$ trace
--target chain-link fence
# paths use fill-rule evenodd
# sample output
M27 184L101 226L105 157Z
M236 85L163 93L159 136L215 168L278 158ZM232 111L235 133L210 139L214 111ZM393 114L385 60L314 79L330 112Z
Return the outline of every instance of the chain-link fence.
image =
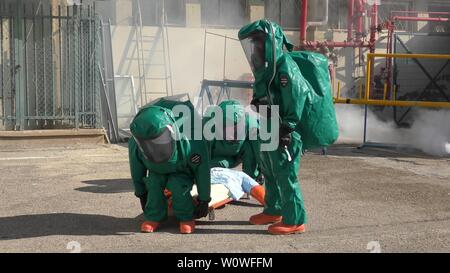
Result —
M66 7L43 5L21 5L0 3L0 130L48 129L61 128L101 128L100 83L98 67L100 52L100 42L98 33L100 24L92 7L71 6Z

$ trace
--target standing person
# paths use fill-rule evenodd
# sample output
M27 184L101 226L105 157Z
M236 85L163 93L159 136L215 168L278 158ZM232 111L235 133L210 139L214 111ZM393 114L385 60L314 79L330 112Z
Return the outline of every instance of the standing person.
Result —
M141 226L141 231L147 233L156 231L162 221L166 220L168 216L168 210L167 198L164 193L166 189L171 191L173 212L179 223L180 232L184 234L194 232L195 226L195 219L207 216L211 184L209 159L207 145L204 140L189 140L185 135L181 133L170 107L181 103L162 99L153 105L147 106L140 110L130 125L130 129L133 137L129 139L129 152L130 168L136 196L140 199L144 212L145 221ZM195 207L190 191L195 183L198 190L198 202Z
M305 207L298 178L299 168L302 149L302 142L298 126L302 116L308 86L304 83L298 65L288 54L283 51L283 45L290 51L293 46L288 41L280 27L274 23L267 20L260 20L241 28L238 35L255 77L254 91L252 103L258 109L260 105L267 105L270 109L271 105L278 105L280 122L279 133L279 148L272 151L261 151L261 169L265 179L266 194L265 199L266 204L263 212L250 218L250 223L257 225L273 224L268 227L268 232L272 234L284 234L301 233L305 231L305 224L307 220Z

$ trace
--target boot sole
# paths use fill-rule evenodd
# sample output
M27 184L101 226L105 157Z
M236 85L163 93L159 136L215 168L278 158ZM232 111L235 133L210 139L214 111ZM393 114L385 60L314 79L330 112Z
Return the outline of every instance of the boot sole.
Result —
M273 224L281 221L281 219L278 221L274 221L262 223L253 223L249 221L251 223L249 224L256 225L264 225Z
M264 225L273 224L281 221L282 219L282 218L281 216L278 220L270 221L262 223L254 223L249 220L249 223L253 225Z
M270 234L275 235L283 235L298 234L305 233L305 230L296 230L298 231L286 232L288 233L280 232L268 231Z
M141 230L141 233L153 233L154 231L155 230L151 231L147 231Z

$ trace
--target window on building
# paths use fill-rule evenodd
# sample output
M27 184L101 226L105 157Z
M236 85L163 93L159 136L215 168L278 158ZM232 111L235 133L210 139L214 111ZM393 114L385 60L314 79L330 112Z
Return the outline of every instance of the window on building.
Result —
M162 0L133 0L133 19L135 24L139 24L139 20L142 19L142 26L157 26L161 24L162 8ZM141 15L139 17L139 9Z
M184 26L186 22L186 9L185 0L165 0L165 6L164 6L167 17L167 24L170 25Z
M186 0L133 0L133 20L139 24L139 9L140 7L142 18L142 24L145 26L160 26L162 22L163 8L163 4L166 15L166 24L171 25L176 25L185 26L185 4Z
M299 27L300 12L301 6L301 0L265 0L265 14L266 18L275 22L281 26L285 29L298 29Z
M333 1L329 1L329 28L334 29L346 29L347 27L348 2L348 0L337 0Z
M201 0L201 15L202 25L209 26L232 27L240 27L248 22L246 11L247 4L245 0Z

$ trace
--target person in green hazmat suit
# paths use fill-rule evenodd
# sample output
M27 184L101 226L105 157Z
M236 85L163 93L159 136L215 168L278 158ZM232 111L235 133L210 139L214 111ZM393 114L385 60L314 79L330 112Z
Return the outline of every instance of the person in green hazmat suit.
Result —
M195 228L195 219L207 216L210 199L210 167L207 143L203 140L191 140L181 133L171 108L181 103L163 99L142 108L135 117L130 126L132 136L129 140L129 157L131 174L136 196L140 199L144 212L145 221L141 226L141 232L154 232L168 216L168 209L167 198L164 193L166 189L171 192L173 212L175 217L180 221L180 232L184 234L193 232ZM198 199L196 207L190 193L195 182L198 192ZM191 108L193 113L193 107L189 102L185 102Z
M269 108L274 105L279 105L279 144L278 149L270 151L261 151L261 169L265 179L266 194L265 199L266 204L262 213L250 217L250 224L260 225L271 224L267 231L272 234L288 234L304 232L307 219L304 203L298 177L300 161L302 150L302 141L298 126L301 119L305 101L306 85L302 83L301 73L297 64L289 55L282 50L285 45L288 50L292 50L293 45L289 43L282 29L274 23L267 20L259 20L241 28L238 35L255 77L252 105L259 109L261 105L265 105Z
M250 137L250 133L256 135L258 126L256 118L245 112L243 105L239 101L233 100L223 100L218 106L223 116L223 127L217 137L208 142L211 158L211 167L234 168L242 163L242 171L261 184L263 181L261 173L258 169L259 155L259 146L256 137L254 139ZM207 117L206 121L212 117Z

